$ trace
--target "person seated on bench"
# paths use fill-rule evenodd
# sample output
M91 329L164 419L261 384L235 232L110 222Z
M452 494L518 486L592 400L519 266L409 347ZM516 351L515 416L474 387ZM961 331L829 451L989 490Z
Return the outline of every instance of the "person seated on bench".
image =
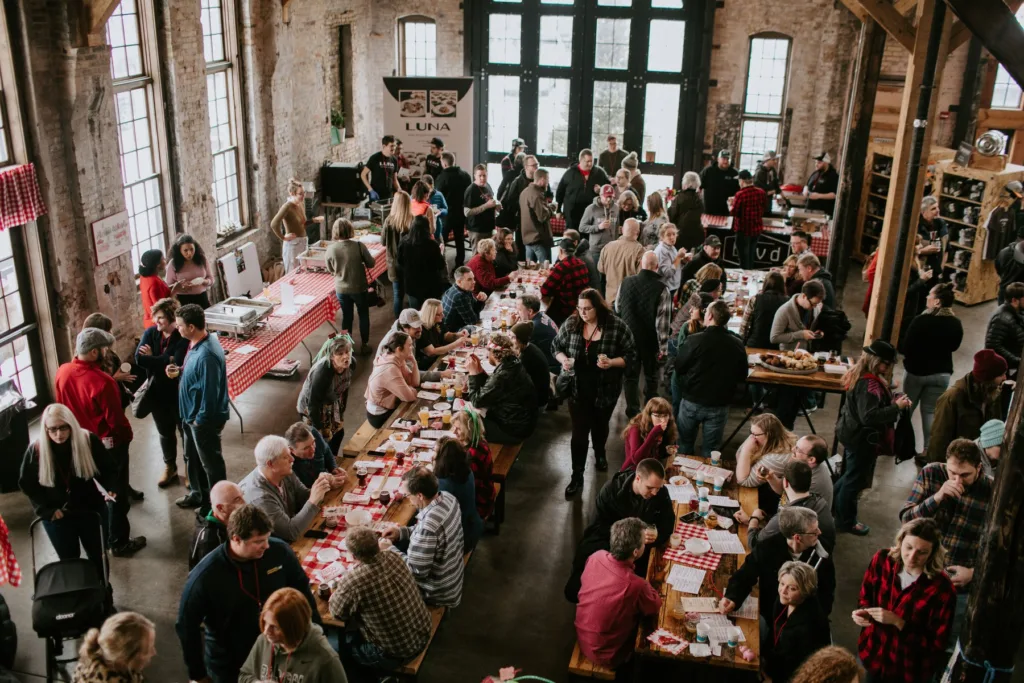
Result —
M397 551L382 551L378 545L391 545L382 539L379 544L374 531L366 526L350 530L345 538L347 548L355 561L355 566L342 574L329 601L329 609L333 617L353 626L343 632L339 650L347 673L355 681L395 670L418 655L429 644L431 633L431 617L411 572Z
M610 532L610 551L599 550L588 558L582 577L576 614L575 625L581 653L592 662L613 669L625 661L632 652L640 617L657 614L661 607L662 601L657 591L644 579L636 575L633 564L646 552L645 537L646 525L640 518L630 517L614 522Z
M482 420L476 410L466 407L452 415L452 426L453 437L465 448L475 480L477 511L482 519L489 519L493 511L496 497L493 479L493 461Z
M311 487L307 488L292 471L294 459L290 452L288 441L281 436L267 435L258 442L255 449L256 468L239 482L245 500L263 510L271 519L274 536L288 543L295 541L311 522L319 516L321 505L326 494L340 478L340 486L345 480L344 472L337 477L326 474L320 475Z
M311 487L322 472L330 475L335 479L332 488L338 488L343 484L346 477L345 471L337 467L335 456L326 440L316 429L300 421L291 425L284 434L289 444L289 452L294 457L293 468L294 473L305 486Z
M385 353L375 361L365 392L367 421L376 429L383 427L401 402L415 400L419 386L426 381L435 381L453 376L454 372L449 370L438 372L421 372L415 361L415 340L404 332L395 332L384 347Z
M675 523L675 514L669 492L665 489L666 475L664 467L658 460L650 458L641 461L636 469L617 473L606 483L597 496L595 519L585 531L577 549L573 563L571 575L565 587L565 596L571 602L577 602L580 589L580 581L589 557L599 550L608 550L610 546L611 529L615 522L631 517L639 517L646 525L654 525L658 531L647 529L643 535L646 548L666 542L672 533ZM645 576L647 567L648 555L646 551L636 562L635 571L638 576Z
M433 363L434 358L422 352L419 343L424 331L424 327L418 310L414 308L403 309L398 318L379 343L374 360L378 360L387 353L386 348L389 341L396 333L403 332L413 339L414 349L414 357L416 364L420 370L426 370Z
M465 330L458 332L445 332L442 327L444 316L441 300L429 297L423 304L419 312L420 319L423 325L422 333L416 341L417 353L429 357L431 361L438 356L443 356L451 351L461 348L469 343L469 334Z
M454 282L442 297L442 307L444 315L444 328L446 332L458 332L465 327L477 324L480 312L487 298L483 292L474 293L476 286L475 276L472 270L466 266L459 266L453 272Z
M434 465L434 474L438 478L440 490L449 493L457 499L460 508L464 542L464 552L472 552L483 532L484 523L478 512L475 502L475 478L470 466L467 452L458 441L450 437L444 437L437 442L436 459Z
M244 496L238 485L227 480L223 480L211 487L211 510L204 518L196 520L196 525L189 549L189 570L191 571L204 557L229 540L227 532L227 524L232 512L245 504Z
M552 397L551 384L551 376L548 364L543 351L535 344L531 340L535 324L531 321L517 323L512 326L511 330L515 344L515 350L534 385L538 411L546 407Z
M827 551L832 552L836 538L836 531L829 504L822 497L810 492L812 475L810 465L794 458L784 468L782 483L787 502L785 507L802 507L814 510L818 516L821 543ZM780 533L778 513L769 517L763 510L757 509L749 516L741 509L734 514L734 518L742 524L748 524L748 543L751 550L769 538Z
M491 441L495 443L520 444L534 432L539 407L533 382L515 351L512 339L507 334L497 333L492 335L488 343L489 361L496 367L490 375L484 373L480 359L475 355L470 355L468 364L469 382L468 400L478 409L487 409L484 424Z
M428 605L432 606L455 607L460 603L463 583L463 565L464 542L459 504L454 496L440 490L437 477L423 466L417 466L405 473L402 478L403 487L418 511L416 524L413 528L393 525L385 529L383 536L401 551Z

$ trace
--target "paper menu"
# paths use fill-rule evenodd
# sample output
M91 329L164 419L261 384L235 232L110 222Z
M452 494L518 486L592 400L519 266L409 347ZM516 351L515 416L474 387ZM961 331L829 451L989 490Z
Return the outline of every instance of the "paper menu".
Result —
M681 603L682 611L687 612L712 613L717 612L717 598L696 597L694 598L682 598Z
M705 578L706 571L680 564L673 564L667 580L676 590L685 593L698 594Z
M702 614L700 618L702 623L705 623L709 629L709 639L713 647L714 646L728 641L728 631L735 626L726 616L719 614ZM744 642L747 641L741 629L738 642Z
M439 393L421 390L417 394L417 398L429 401L437 401L441 397Z
M314 298L312 295L294 295L293 299L295 304L299 306L303 306L313 302Z
M412 439L410 443L414 446L418 448L435 449L437 444L436 445L436 441L417 437Z
M234 349L232 352L245 355L254 352L258 350L258 348L249 344L244 345Z
M720 530L707 530L707 537L713 551L720 554L730 554L745 555L747 551L737 536L728 531Z
M374 450L379 450L386 449L389 445L398 453L406 454L413 446L412 442L401 440L390 439L388 443L384 444L379 448Z
M695 470L700 468L705 465L702 461L680 456L677 456L672 463L675 465L686 469Z
M453 432L450 430L422 430L418 435L421 439L436 440L448 436L452 436Z
M688 502L697 495L693 487L689 485L679 486L668 484L665 487L669 494L672 501L680 503L686 503Z
M748 596L739 608L730 614L735 618L754 619L759 619L759 611L757 599L752 596Z
M714 506L726 507L733 508L740 508L739 502L727 496L709 495L707 500Z

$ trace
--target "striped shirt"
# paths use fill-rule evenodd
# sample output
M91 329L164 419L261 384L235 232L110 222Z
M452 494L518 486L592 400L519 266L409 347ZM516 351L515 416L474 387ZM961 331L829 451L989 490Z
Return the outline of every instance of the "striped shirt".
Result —
M400 543L408 543L405 559L428 605L435 606L455 607L460 603L463 583L463 559L464 543L460 508L457 499L450 494L442 491L425 507L419 512L417 524L413 527L402 527Z

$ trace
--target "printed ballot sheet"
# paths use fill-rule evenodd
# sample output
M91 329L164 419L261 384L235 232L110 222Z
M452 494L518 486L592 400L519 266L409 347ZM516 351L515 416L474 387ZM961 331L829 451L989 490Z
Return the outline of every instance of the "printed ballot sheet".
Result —
M717 602L716 598L683 598L681 601L681 607L684 612L713 613L717 611Z
M685 593L698 594L702 585L706 574L705 570L695 568L679 564L673 564L667 580L676 590Z
M727 531L721 530L707 530L707 536L714 552L721 554L729 554L746 555L746 550L738 536Z
M744 601L740 607L730 615L736 618L757 619L759 618L759 612L757 599L749 595Z

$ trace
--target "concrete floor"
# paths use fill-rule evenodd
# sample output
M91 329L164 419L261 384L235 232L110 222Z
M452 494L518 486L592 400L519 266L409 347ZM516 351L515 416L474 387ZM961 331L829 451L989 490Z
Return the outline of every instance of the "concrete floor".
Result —
M430 648L419 678L425 683L478 680L509 664L554 681L565 681L574 639L574 608L561 597L575 545L592 514L595 495L624 459L620 433L625 422L621 406L613 418L608 474L588 470L584 495L569 503L561 495L569 473L569 419L566 411L545 414L510 476L507 515L500 536L486 536L479 545L467 573L462 605L450 613ZM155 427L149 419L134 422L132 484L146 493L146 501L135 505L131 515L134 534L146 534L150 545L131 559L112 558L112 577L116 606L144 613L156 623L158 655L145 674L154 683L187 681L173 625L186 572L187 545L193 529L193 513L176 508L172 501L183 492L180 487L162 491L155 485L162 465ZM858 631L848 617L856 602L862 575L873 552L890 543L899 525L897 514L918 471L911 462L894 469L891 458L878 463L874 487L861 499L861 520L873 527L869 537L841 536L835 555L839 583L833 618L834 642L854 650ZM265 434L281 434L295 418L294 407L300 381L261 380L235 401L245 420L246 432L241 434L234 414L225 429L223 441L228 477L237 481L253 468L252 447ZM31 564L27 528L34 514L21 493L0 495L0 505L27 579L19 589L0 589L11 607L21 640L15 668L22 680L33 680L44 673L43 645L30 628ZM969 308L957 307L956 312L965 324L965 343L955 357L955 378L970 371L972 354L983 345L985 326L995 303ZM364 420L362 396L369 370L367 359L360 359L345 421L353 431ZM846 309L854 325L850 340L862 338L864 321L859 309L864 289L856 267L848 283ZM817 429L831 443L838 400L830 396L826 408L811 414ZM374 347L392 320L390 306L372 311L372 341ZM325 325L309 339L311 349L318 347L330 330ZM308 369L308 357L301 347L290 355ZM746 410L733 409L730 421L730 432ZM797 433L808 433L806 422L799 421ZM859 351L860 343L849 343L850 351Z

